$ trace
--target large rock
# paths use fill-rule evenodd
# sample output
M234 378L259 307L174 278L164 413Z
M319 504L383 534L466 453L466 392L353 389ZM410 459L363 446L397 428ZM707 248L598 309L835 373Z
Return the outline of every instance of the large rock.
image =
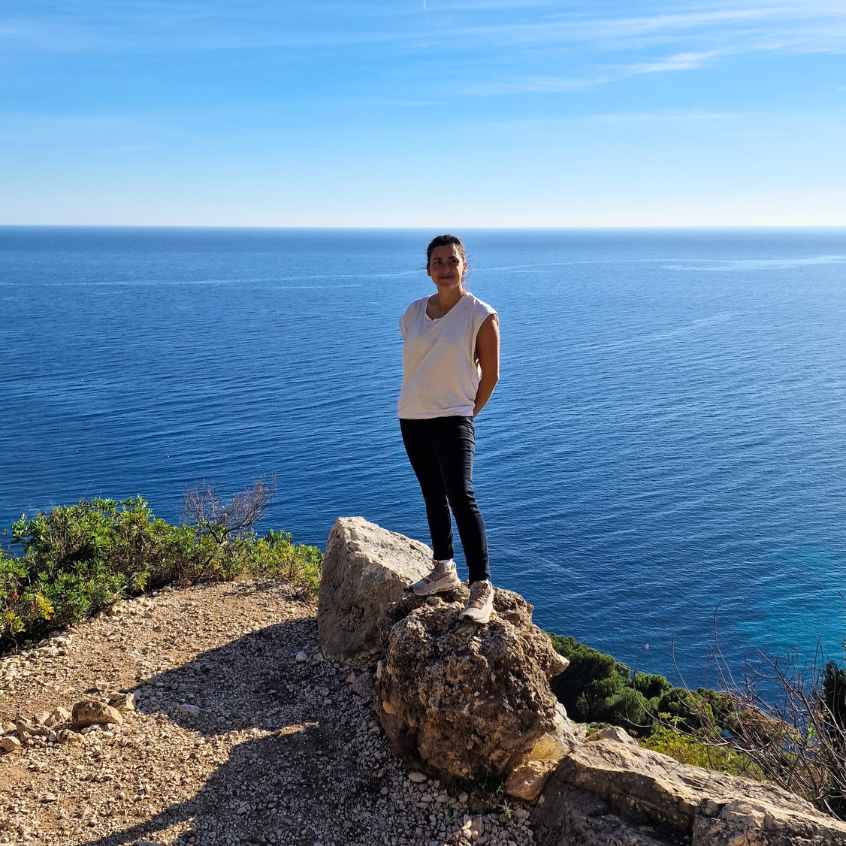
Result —
M329 535L323 561L319 596L318 623L321 648L327 658L355 664L373 663L381 656L382 630L387 612L401 599L406 588L424 576L431 568L432 554L430 549L422 543L386 530L359 517L342 517L337 519Z
M573 726L550 690L548 679L564 670L569 663L553 649L549 638L531 622L531 606L516 593L496 589L492 621L483 627L460 618L463 602L433 597L393 624L386 638L386 654L377 671L376 698L378 715L387 734L397 750L413 759L419 759L429 770L449 778L470 779L504 777L511 794L534 799L545 779L576 741Z
M562 761L544 789L543 801L534 811L539 846L557 846L571 842L577 832L572 829L573 790L590 794L605 803L607 813L654 826L665 832L674 832L692 846L842 846L846 843L846 824L822 814L807 802L776 786L682 764L665 755L642 748L617 730L581 743Z

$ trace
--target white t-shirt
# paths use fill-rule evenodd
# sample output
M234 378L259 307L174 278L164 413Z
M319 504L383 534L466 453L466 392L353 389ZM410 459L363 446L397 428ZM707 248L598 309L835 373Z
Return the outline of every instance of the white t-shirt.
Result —
M483 322L495 312L495 308L466 292L459 301L442 318L432 319L426 313L429 296L413 301L400 320L400 330L404 340L403 357L403 382L398 403L398 417L405 419L428 419L447 416L472 416L480 378L480 369L475 359L475 349L478 332Z

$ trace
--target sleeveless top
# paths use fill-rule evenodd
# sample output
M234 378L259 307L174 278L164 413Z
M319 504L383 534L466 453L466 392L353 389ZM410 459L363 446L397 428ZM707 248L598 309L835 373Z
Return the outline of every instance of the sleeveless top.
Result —
M404 340L403 355L403 381L398 404L398 417L405 419L427 419L450 416L472 416L480 377L480 368L475 359L475 349L478 332L486 317L496 313L494 308L467 292L442 318L432 319L425 313L429 296L414 301L400 319L400 331Z

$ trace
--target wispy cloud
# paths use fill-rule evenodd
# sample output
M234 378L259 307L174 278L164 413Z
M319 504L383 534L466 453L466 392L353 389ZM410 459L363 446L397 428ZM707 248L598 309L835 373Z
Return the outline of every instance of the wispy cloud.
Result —
M467 86L460 92L466 96L488 96L522 94L548 94L572 92L586 89L609 82L608 77L580 78L571 78L540 77L509 81L495 81Z
M552 77L493 82L469 86L463 89L462 93L467 96L486 96L528 94L550 94L574 92L609 83L629 77L640 75L698 70L724 54L719 51L696 52L675 54L650 61L610 67L584 78Z
M846 6L810 2L802 6L794 4L745 5L738 0L732 6L639 16L609 17L559 15L510 27L507 31L500 26L482 26L475 29L476 36L495 41L500 38L510 40L514 45L558 48L569 72L562 74L535 74L465 86L464 95L548 94L574 92L636 76L702 70L729 57L770 53L791 54L846 53ZM631 61L615 64L597 61L611 53L626 55ZM578 49L579 65L569 57Z
M622 76L694 70L702 68L709 62L718 58L724 54L720 51L714 50L710 51L678 53L665 58L652 61L632 64L622 68Z
M668 127L688 126L694 123L713 125L719 123L726 125L745 125L750 118L750 113L713 110L666 110L661 111L603 112L594 112L547 118L520 118L494 121L491 125L499 131L561 131L575 127L581 127L589 131L594 131L598 128L618 127L639 128L646 127L653 128L657 126Z
M591 22L597 36L622 34L637 35L648 33L686 30L777 18L784 14L784 9L777 7L760 7L758 8L724 9L704 12L700 11L670 14L658 14L651 16L622 18L624 19Z
M786 43L824 43L828 48L834 42L846 47L846 8L810 3L804 4L723 7L710 10L700 9L669 14L662 13L639 16L602 16L583 14L549 15L530 21L505 25L500 23L470 27L464 35L475 33L476 37L526 44L592 45L604 49L625 50L681 43L699 42L701 50L713 49L727 39L736 44L768 38L772 42L784 39Z

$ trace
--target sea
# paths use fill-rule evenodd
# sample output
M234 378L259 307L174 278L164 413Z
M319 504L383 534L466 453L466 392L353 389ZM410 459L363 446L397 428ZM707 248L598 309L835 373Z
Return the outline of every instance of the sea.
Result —
M527 597L540 627L587 642L638 670L663 673L677 685L727 687L766 667L766 655L784 661L841 660L846 636L846 230L515 231L462 230L470 260L469 288L500 313L502 342L501 382L477 422L476 493L487 525L494 582ZM226 498L260 481L276 480L276 494L259 527L291 531L295 541L322 546L336 517L355 514L428 543L424 506L401 443L395 408L401 377L400 316L409 302L435 290L425 271L425 245L436 232L413 230L299 230L1 227L0 240L0 524L82 498L145 496L159 516L180 521L185 491L206 484Z

